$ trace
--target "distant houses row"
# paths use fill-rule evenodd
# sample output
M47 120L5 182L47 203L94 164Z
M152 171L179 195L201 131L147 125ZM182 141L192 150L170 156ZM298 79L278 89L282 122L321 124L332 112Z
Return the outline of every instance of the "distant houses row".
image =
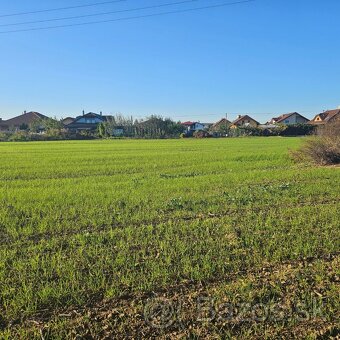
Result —
M192 122L190 121L182 123L185 127L188 133L192 133L196 131L204 130L208 130L213 132L217 132L229 128L233 129L245 127L253 128L270 129L274 128L281 125L295 125L299 124L320 125L324 125L333 121L340 118L340 108L332 110L328 110L316 115L311 121L297 112L290 113L281 115L273 118L264 124L260 124L257 120L248 115L239 115L234 121L230 121L224 118L215 123L208 123Z
M91 112L86 114L83 111L83 114L74 118L70 117L61 120L61 124L65 129L74 131L95 130L101 122L102 123L108 121L113 116L106 116L101 113L99 114L93 113ZM52 119L40 113L32 111L28 112L24 111L23 114L8 120L2 120L0 117L0 131L15 131L26 130L28 127L37 122L46 119Z
M245 127L253 128L270 129L282 125L294 125L299 124L324 125L340 118L340 108L332 110L328 110L318 114L311 120L308 119L297 112L294 112L275 117L264 124L260 124L257 120L248 115L239 115L234 121L230 121L224 118L215 123L203 123L196 121L189 121L181 123L185 132L191 134L197 131L205 131L218 132L227 129L233 129ZM83 131L92 131L96 129L100 123L105 123L115 118L113 116L94 113L93 112L87 113L83 112L82 114L74 118L68 117L62 120L61 123L65 129L76 132ZM48 117L38 112L24 112L23 114L8 120L2 120L0 117L0 131L12 131L25 130L33 123L43 119L48 119ZM115 134L119 135L123 133L124 126L116 126Z

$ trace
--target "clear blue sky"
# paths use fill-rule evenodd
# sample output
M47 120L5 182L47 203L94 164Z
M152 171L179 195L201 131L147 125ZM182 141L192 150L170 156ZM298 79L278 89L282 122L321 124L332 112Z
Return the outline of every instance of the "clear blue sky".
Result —
M119 112L137 117L158 114L184 120L216 121L227 111L232 119L238 113L252 113L259 121L265 121L275 114L298 111L309 117L321 110L340 106L340 27L339 22L340 0L258 0L250 3L209 10L87 26L7 34L0 34L0 72L1 76L0 95L0 117L4 119L20 114L24 110L34 110L52 116L77 116L82 110L109 113ZM172 2L177 0L128 0L120 3L81 9L13 17L0 17L0 24L4 24L85 14ZM93 3L101 0L13 0L0 2L0 14ZM71 23L131 16L226 2L222 0L201 0L195 3L154 10L110 15L91 19L76 19L55 24ZM40 27L56 23L32 25L14 27L0 27L0 31L29 27Z

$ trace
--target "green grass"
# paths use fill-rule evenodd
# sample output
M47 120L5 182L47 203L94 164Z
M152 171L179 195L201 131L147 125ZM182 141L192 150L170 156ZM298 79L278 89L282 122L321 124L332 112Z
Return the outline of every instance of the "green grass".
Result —
M241 138L235 139L140 141L131 140L27 143L0 143L0 337L38 338L48 328L44 338L73 337L74 323L65 324L58 316L62 311L92 306L107 301L118 301L128 295L136 304L140 295L186 285L194 285L190 292L194 292L197 282L210 284L234 277L228 287L234 287L238 294L247 298L260 294L263 301L272 299L270 288L260 293L257 286L241 285L239 276L259 270L265 266L274 268L288 262L297 263L303 258L321 259L339 252L340 201L339 196L340 172L338 168L326 168L294 165L289 159L287 150L297 148L301 141L296 138ZM327 317L330 323L334 317L338 296L335 282L329 276L329 271L318 268L311 274L312 280L328 282ZM132 317L115 325L117 334L123 335ZM238 335L246 337L264 333L249 326ZM217 330L213 328L211 334L234 335L229 328ZM27 321L42 318L42 322L35 326ZM315 291L307 285L306 295ZM195 332L191 331L185 336L195 336ZM296 297L300 290L296 287Z

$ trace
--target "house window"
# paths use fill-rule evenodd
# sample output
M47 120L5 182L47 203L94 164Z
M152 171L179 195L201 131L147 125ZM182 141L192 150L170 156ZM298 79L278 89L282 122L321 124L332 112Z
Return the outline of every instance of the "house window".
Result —
M289 124L289 120L285 120L284 122L285 124Z
M86 118L85 121L85 123L89 124L93 124L97 122L97 120L93 118Z

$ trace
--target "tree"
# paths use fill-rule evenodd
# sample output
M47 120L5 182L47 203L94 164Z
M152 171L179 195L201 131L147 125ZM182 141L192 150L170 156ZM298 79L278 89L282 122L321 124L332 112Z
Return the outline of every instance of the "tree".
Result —
M164 118L161 116L156 115L152 115L147 117L145 121L138 122L136 125L137 129L137 134L141 137L163 138L168 137L177 137L184 132L184 128L179 122L175 122L169 118Z
M59 131L63 129L63 125L62 122L55 117L56 118L41 118L31 123L29 127L30 132L34 132L36 133L41 131L45 131L48 132L51 130L59 130Z
M108 133L106 123L103 122L98 125L98 133L99 137L104 138L108 137Z

